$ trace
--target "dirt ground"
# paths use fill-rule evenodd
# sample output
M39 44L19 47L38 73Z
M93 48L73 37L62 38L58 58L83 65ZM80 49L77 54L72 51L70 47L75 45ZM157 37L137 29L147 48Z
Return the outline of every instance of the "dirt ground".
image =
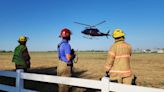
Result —
M164 54L157 54L153 53L155 54L133 54L131 58L131 66L134 73L137 77L136 83L140 86L151 87L160 88L164 88ZM107 56L107 52L78 52L78 58L79 56L78 62L74 64L74 77L89 79L93 79L98 80L104 75L104 69L103 65L105 61ZM32 66L29 72L36 73L54 75L56 75L57 61L57 54L54 52L32 52L30 53L31 59L31 64ZM54 89L56 90L55 92L57 92L57 84L42 83L40 82L25 81L25 88L27 88L44 92L48 89L53 92L54 92ZM15 66L11 61L13 53L0 53L0 70L14 70ZM77 92L84 92L84 88L80 88L78 89L83 91L74 91ZM7 78L0 77L0 82L4 82L2 80L6 79ZM9 83L9 85L13 85L13 83ZM13 82L13 80L8 80L11 82ZM92 92L90 91L86 91L85 89L85 92Z

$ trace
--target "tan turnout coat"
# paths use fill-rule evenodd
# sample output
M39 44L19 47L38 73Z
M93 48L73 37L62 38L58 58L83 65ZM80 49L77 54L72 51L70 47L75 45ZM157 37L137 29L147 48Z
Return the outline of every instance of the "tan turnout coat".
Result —
M110 77L113 78L123 77L127 77L132 75L132 73L130 65L130 58L132 50L130 45L122 40L120 41L116 41L111 47L108 52L107 60L105 64L105 67L108 72L109 70Z

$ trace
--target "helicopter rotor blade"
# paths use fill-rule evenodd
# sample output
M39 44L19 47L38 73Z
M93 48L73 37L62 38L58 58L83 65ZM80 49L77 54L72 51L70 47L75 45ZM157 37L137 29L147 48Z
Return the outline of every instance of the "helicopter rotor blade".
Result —
M87 26L90 27L92 26L90 25L77 22L74 22L74 23Z
M105 21L105 20L101 22L92 26L93 27L97 26L107 21Z

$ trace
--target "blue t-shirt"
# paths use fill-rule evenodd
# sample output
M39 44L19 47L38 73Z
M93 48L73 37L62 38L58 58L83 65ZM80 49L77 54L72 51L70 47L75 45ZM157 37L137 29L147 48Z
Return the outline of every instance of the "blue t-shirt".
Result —
M58 49L58 53L59 57L60 60L65 62L69 62L70 61L66 58L66 54L71 54L71 47L67 40L65 40L65 39L60 42L62 43L59 43L58 47L59 45Z

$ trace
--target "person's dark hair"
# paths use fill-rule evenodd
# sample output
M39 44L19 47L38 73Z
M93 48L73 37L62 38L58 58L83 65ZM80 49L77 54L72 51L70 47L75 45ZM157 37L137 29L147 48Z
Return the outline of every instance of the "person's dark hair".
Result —
M62 37L63 39L70 40L71 39L70 36L68 37Z
M26 41L18 41L20 45L26 45Z
M121 37L115 38L116 40L121 38L125 39L125 37L123 36Z

